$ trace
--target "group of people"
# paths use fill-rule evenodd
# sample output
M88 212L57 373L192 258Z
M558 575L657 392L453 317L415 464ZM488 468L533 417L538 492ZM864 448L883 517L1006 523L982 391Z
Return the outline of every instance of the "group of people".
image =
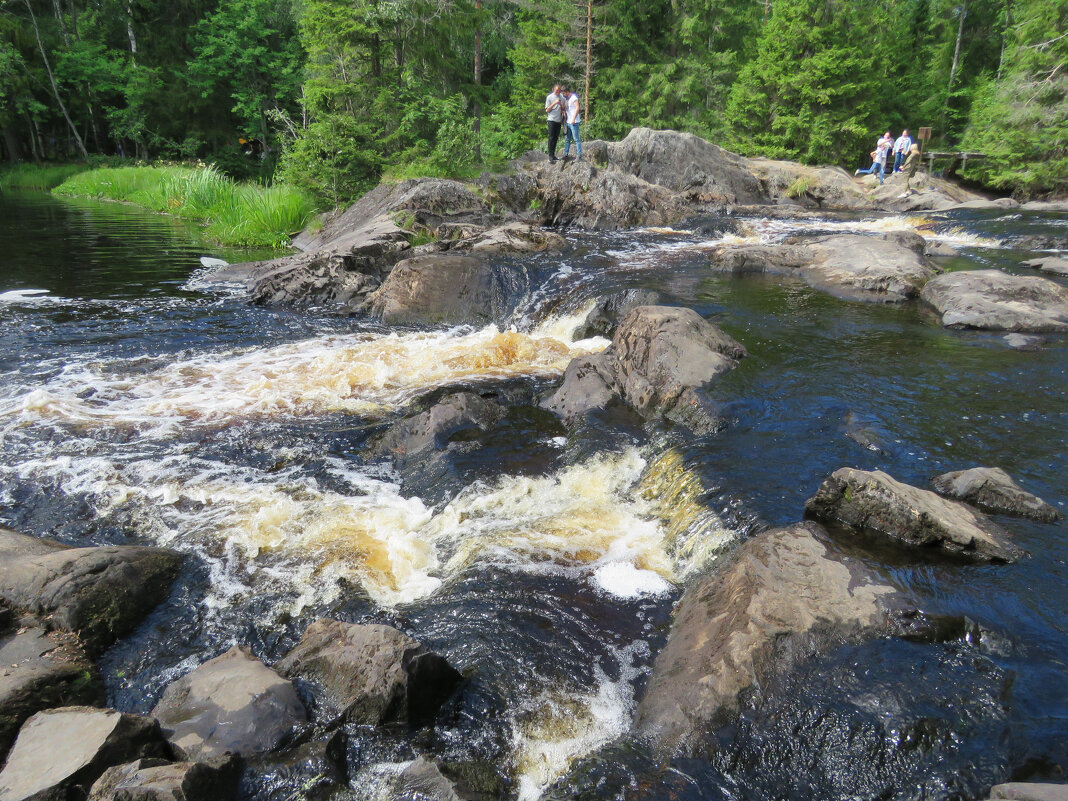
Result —
M549 161L554 164L557 160L556 151L561 129L566 127L566 134L563 158L568 159L572 141L576 146L576 159L582 160L582 146L579 134L579 127L581 120L578 93L567 86L557 83L547 97L545 104L545 112L547 116Z
M895 173L906 173L906 188L905 195L911 194L910 182L918 170L920 159L920 146L914 143L906 128L895 140L888 131L879 139L874 150L870 153L873 163L867 170L856 169L855 175L864 175L877 174L881 185L883 184L889 158L892 154L894 159L891 171Z

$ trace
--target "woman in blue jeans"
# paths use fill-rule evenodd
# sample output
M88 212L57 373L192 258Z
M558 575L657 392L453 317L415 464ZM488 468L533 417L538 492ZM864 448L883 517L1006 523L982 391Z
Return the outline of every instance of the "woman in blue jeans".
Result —
M579 127L581 120L579 109L579 101L577 92L573 92L569 87L563 90L563 94L566 100L566 111L565 122L566 128L564 158L568 158L571 142L575 141L577 152L576 159L581 161L582 153L582 146L579 134Z
M885 167L888 155L893 142L888 131L879 141L873 155L873 164L866 170L857 170L854 175L869 175L877 171L880 184L884 184Z

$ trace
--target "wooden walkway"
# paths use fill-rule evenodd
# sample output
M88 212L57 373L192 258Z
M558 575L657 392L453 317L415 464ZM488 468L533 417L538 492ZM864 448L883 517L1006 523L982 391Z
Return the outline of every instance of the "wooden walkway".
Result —
M933 171L934 163L936 159L949 159L950 163L943 171L953 173L955 170L958 159L960 162L960 170L965 169L969 159L976 160L986 158L986 154L978 152L962 152L927 151L923 153L923 157L927 159L929 172Z

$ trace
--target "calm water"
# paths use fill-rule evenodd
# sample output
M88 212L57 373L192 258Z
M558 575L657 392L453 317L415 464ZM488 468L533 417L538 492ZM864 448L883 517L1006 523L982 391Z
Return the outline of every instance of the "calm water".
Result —
M75 544L160 543L190 554L172 598L102 660L112 705L146 713L169 681L238 642L271 663L292 646L310 620L322 615L398 626L446 655L469 679L432 731L412 735L348 730L349 797L388 797L386 776L421 752L460 765L484 791L504 797L679 798L972 798L1008 777L1058 780L1068 759L1068 643L1065 526L1003 520L1032 557L1012 566L982 567L892 559L872 565L926 612L967 618L970 635L935 644L885 640L840 650L780 679L770 700L746 709L714 760L661 765L623 737L650 666L669 629L671 606L690 578L755 530L800 519L805 499L839 466L881 469L919 487L937 473L979 465L1000 465L1027 489L1063 508L1068 501L1066 339L1051 335L1039 351L1015 352L995 333L945 330L920 306L883 307L835 300L796 282L718 277L707 269L704 251L713 241L771 241L806 232L915 230L961 247L948 269L999 268L1027 274L1013 237L1068 233L1063 219L1025 213L864 218L836 222L731 221L726 235L657 231L575 236L568 254L524 262L533 290L502 328L388 331L358 318L306 315L248 306L240 295L211 284L198 257L244 260L264 255L221 251L188 225L121 205L71 202L29 193L0 198L0 523ZM532 402L575 356L605 347L604 340L574 341L573 332L592 298L640 285L697 310L745 344L751 356L712 389L731 423L722 433L701 440L620 418L569 434ZM455 386L502 387L520 400L485 448L449 453L417 473L396 474L375 448L376 435L424 395ZM243 786L247 797L286 799L312 775L294 760L266 758L249 766Z

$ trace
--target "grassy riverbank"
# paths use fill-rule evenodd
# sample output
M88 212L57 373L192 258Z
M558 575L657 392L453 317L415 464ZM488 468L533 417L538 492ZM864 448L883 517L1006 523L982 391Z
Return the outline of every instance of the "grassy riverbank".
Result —
M50 190L66 181L71 177L79 173L92 169L90 165L83 163L43 164L24 163L0 170L0 190Z
M124 201L162 212L206 222L208 235L225 245L279 247L288 246L291 236L302 230L316 211L314 201L301 190L283 185L266 187L256 184L236 183L213 167L163 166L140 166L89 170L72 176L53 190L56 194Z

